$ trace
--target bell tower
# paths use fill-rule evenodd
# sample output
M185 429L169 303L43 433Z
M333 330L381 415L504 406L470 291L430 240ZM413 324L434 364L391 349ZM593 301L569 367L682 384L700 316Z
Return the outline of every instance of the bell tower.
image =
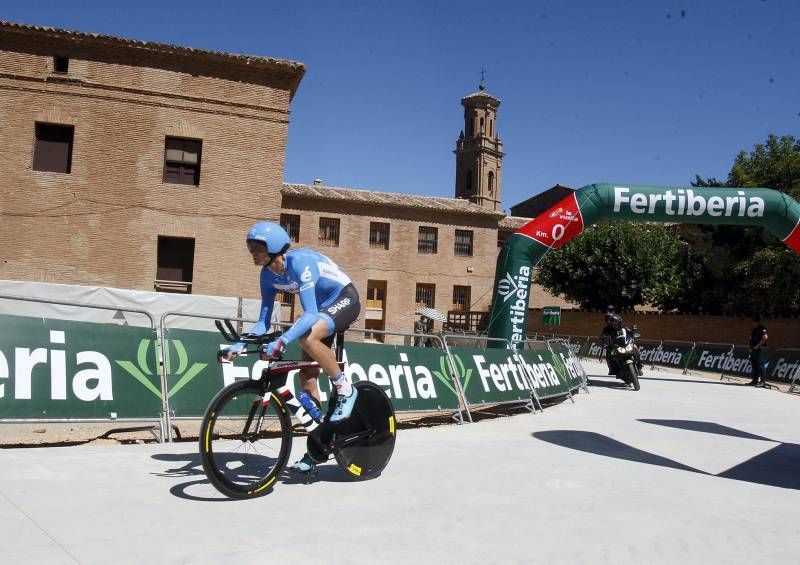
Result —
M464 108L464 128L460 133L455 151L456 163L455 197L466 199L485 208L500 211L501 193L501 173L503 154L503 145L497 132L496 116L500 100L486 92L482 81L478 91L461 99L461 103Z

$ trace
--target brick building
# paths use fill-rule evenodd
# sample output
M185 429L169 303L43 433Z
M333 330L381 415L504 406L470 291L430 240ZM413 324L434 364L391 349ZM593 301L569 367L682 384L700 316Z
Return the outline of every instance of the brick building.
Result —
M527 220L500 213L503 146L496 129L499 100L482 89L463 98L464 127L456 143L455 198L438 198L283 182L290 102L306 70L303 64L287 60L222 53L0 21L0 121L5 142L0 149L0 173L5 181L0 196L0 279L63 283L255 298L258 294L256 273L240 239L250 225L261 218L283 222L299 246L316 247L341 265L356 283L365 307L360 324L377 329L410 331L415 306L423 304L442 310L486 310L490 304L498 246ZM534 288L533 304L561 304ZM292 297L285 297L284 317L299 315Z
M244 255L231 258L231 249L241 250L241 235L279 195L283 179L290 102L304 73L305 65L287 60L226 54L100 35L0 22L0 122L4 141L0 153L3 188L0 192L0 275L2 279L40 281L153 290L181 290L214 295L252 295L252 266Z

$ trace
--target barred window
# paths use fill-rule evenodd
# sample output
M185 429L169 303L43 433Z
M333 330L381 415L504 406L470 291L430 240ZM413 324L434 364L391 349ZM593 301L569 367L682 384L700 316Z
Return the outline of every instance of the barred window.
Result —
M294 299L294 294L290 292L286 291L278 291L276 299L279 300L282 305L287 306L292 306Z
M340 218L333 218L321 217L319 223L319 242L321 245L334 246L339 246Z
M389 241L390 227L389 223L374 222L370 222L370 227L369 244L371 248L389 249Z
M417 307L426 307L435 308L435 284L417 283L415 301Z
M288 214L280 214L280 224L286 231L293 243L299 243L300 215Z
M418 253L437 254L438 232L438 228L425 226L419 226L418 247Z
M452 310L459 311L467 311L470 309L471 287L455 285L453 288Z
M454 255L459 256L473 256L473 231L469 230L463 230L455 229Z
M202 145L203 141L171 137L166 137L165 144L165 157L163 177L163 182L199 186Z

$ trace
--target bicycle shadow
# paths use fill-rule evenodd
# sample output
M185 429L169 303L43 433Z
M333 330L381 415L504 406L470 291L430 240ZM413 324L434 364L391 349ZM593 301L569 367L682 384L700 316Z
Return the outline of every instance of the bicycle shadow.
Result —
M665 426L693 432L723 435L756 441L764 441L777 444L772 448L717 474L709 473L657 454L637 448L599 433L579 430L555 430L535 432L531 435L535 438L556 445L596 455L640 463L660 466L690 472L788 489L800 490L800 445L792 443L784 443L736 429L711 422L684 420L668 420L640 419L644 423Z
M172 495L187 500L209 502L232 502L236 500L225 497L215 489L205 475L199 453L194 451L186 453L159 453L151 456L154 460L177 464L177 466L167 468L162 472L150 473L155 476L172 478L177 477L197 477L197 480L190 480L173 485L169 490ZM317 467L317 473L309 479L305 475L284 470L279 478L278 483L288 485L307 484L317 482L352 482L338 466L333 459L332 460ZM265 459L261 464L255 459L254 464L262 468L273 462ZM207 492L210 494L199 494Z

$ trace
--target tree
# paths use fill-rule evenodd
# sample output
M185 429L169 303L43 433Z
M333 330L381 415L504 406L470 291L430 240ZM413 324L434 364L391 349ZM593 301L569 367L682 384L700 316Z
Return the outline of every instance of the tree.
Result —
M790 315L800 312L796 273L800 272L800 257L764 228L752 227L702 225L704 226L681 226L681 236L690 246L686 268L693 272L695 283L692 287L684 288L675 302L675 307L682 311L704 311L709 313L747 314L762 313ZM691 185L702 188L721 186L751 188L764 187L784 192L800 200L800 141L789 135L780 137L769 135L766 144L756 144L750 153L742 151L738 154L724 183L713 177L704 179L697 175Z
M611 304L624 309L631 309L638 305L647 304L669 307L681 290L684 274L680 266L684 263L685 251L678 236L667 226L656 224L636 224L628 222L604 222L587 229L585 233L567 243L563 248L548 253L540 264L535 280L551 293L559 294L587 309L602 309Z

